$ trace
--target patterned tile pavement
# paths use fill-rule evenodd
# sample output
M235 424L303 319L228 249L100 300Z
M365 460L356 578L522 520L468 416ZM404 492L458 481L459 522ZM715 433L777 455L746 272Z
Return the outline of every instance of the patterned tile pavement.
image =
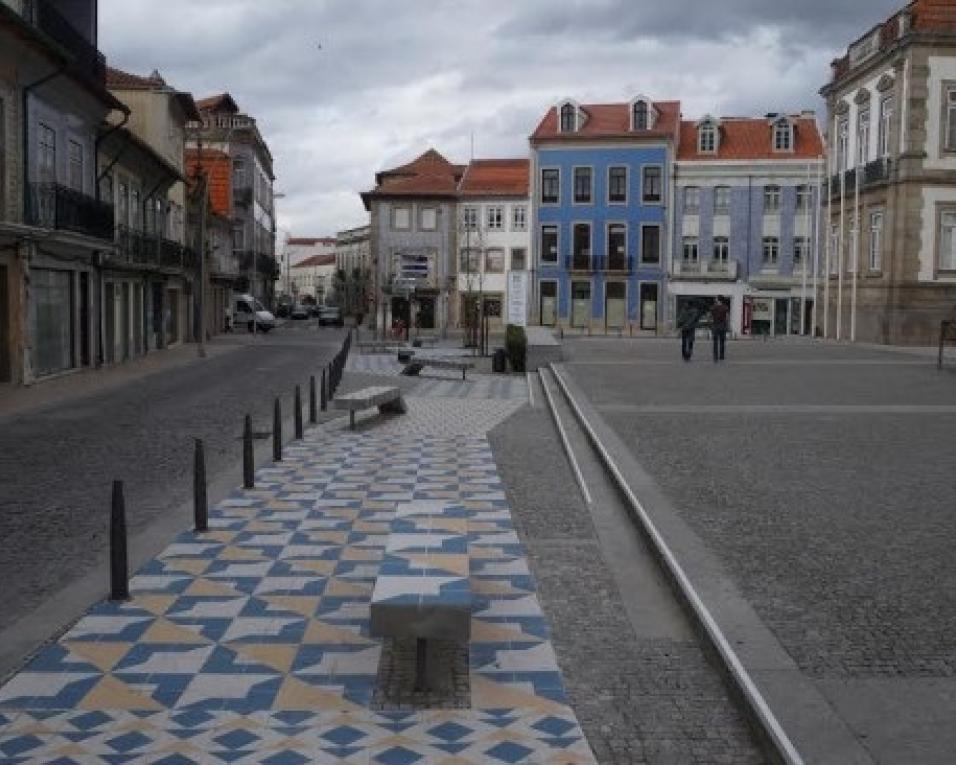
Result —
M284 462L257 471L257 489L235 493L212 510L208 534L184 533L133 578L129 603L101 603L0 689L0 763L162 763L166 765L212 762L283 763L591 763L594 759L569 706L525 555L514 528L485 432L521 402L456 401L450 410L441 399L410 399L410 414L350 434L337 422L310 432L304 441L287 449ZM467 519L468 570L473 598L470 651L472 708L466 710L382 712L370 710L382 645L369 634L370 598L397 508L423 501L440 501Z

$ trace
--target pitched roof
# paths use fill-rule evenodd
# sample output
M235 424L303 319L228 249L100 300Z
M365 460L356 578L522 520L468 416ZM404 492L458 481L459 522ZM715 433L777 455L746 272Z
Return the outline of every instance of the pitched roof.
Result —
M956 5L950 0L917 0L909 6L913 14L913 24L916 29L930 31L956 31Z
M459 191L462 196L527 196L529 192L529 181L530 163L528 159L483 159L473 160L469 165L459 186Z
M237 104L228 92L200 99L196 102L197 106L200 111L220 111L225 110L234 113L238 113L239 109Z
M292 265L291 268L304 268L309 267L334 265L336 262L336 256L333 254L325 254L312 256L298 263Z
M584 120L576 132L559 132L558 107L551 107L541 120L531 137L532 143L547 140L568 140L566 141L648 138L664 138L676 136L679 121L680 101L656 101L650 103L657 111L659 116L653 128L641 131L630 130L631 118L629 103L602 104L579 104Z
M324 245L334 244L337 240L333 237L291 237L285 242L290 245L309 246L313 246L317 244L326 244Z
M682 161L735 160L762 160L815 159L823 155L824 151L822 140L815 119L807 117L790 117L794 130L794 150L790 152L774 151L772 143L774 118L726 118L719 120L720 132L717 153L698 153L697 121L681 121L680 140L677 158Z
M433 148L428 150L411 162L398 167L378 172L376 176L376 187L372 190L361 194L368 210L371 197L394 196L452 197L457 194L458 184L465 172L466 166L453 164Z
M167 88L167 84L158 71L154 71L150 76L144 77L123 71L108 65L106 72L106 84L108 88L130 90L151 90L157 88Z

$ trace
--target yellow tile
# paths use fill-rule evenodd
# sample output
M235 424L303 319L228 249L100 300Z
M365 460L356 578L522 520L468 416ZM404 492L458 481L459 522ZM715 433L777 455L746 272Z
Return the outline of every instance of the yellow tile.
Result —
M471 623L471 643L498 643L541 642L541 638L495 624L472 618Z
M149 644L171 644L204 645L213 642L199 634L163 618L158 618L149 628L137 642Z
M271 668L283 673L289 672L299 649L299 645L252 644L236 643L230 643L226 646L240 656Z
M242 562L260 562L268 559L253 549L249 549L240 547L229 546L220 551L217 557L219 561Z
M334 578L327 583L324 593L325 595L335 597L351 597L370 598L373 586Z
M133 647L132 643L95 642L67 642L63 644L71 653L94 665L102 672L109 672L125 655Z
M321 597L317 596L295 596L273 595L257 596L279 610L288 611L299 614L311 619L315 614L321 601Z
M175 601L179 597L175 595L136 595L130 603L131 607L142 608L158 616L165 614Z
M321 644L340 645L370 645L374 642L358 633L345 628L332 625L314 619L309 622L302 643L317 645Z
M297 710L305 710L313 712L339 710L357 710L361 708L347 701L340 694L310 685L291 676L286 676L273 704L273 709L282 711Z
M158 711L164 708L159 702L135 690L118 679L111 676L105 676L87 693L77 707L84 710L101 710Z
M244 594L224 584L210 580L200 578L191 583L184 593L186 596L201 597L244 597Z
M214 559L206 559L192 558L188 559L178 558L165 558L160 560L167 571L176 571L185 572L193 575L198 576L205 572L214 561Z
M551 714L560 714L566 707L528 692L519 686L496 682L473 673L471 680L472 698L472 707L488 709L497 708L506 708L518 710L526 710Z

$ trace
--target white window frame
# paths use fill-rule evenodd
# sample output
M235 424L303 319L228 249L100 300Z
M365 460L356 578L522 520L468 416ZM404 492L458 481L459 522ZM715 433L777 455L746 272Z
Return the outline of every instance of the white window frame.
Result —
M528 265L527 248L523 247L512 247L510 249L509 258L510 270L519 270L523 271L528 269ZM515 254L521 252L521 263L520 268L515 265Z
M463 247L460 249L459 272L464 275L477 274L481 273L482 263L483 262L481 247Z
M698 153L707 154L714 154L717 150L717 129L716 125L710 122L705 122L698 127Z
M607 167L607 203L610 205L626 205L629 198L629 169L627 165L612 165ZM623 199L616 200L612 199L612 171L622 170L624 175L624 194Z
M803 211L811 207L813 196L812 186L808 185L801 185L796 187L796 210Z
M793 240L793 259L795 272L802 272L805 268L810 252L808 237L796 236Z
M485 273L492 273L496 274L505 272L507 266L506 257L506 250L502 247L493 247L485 249L484 258L484 269ZM500 268L491 268L491 259L492 253L498 253L500 256Z
M776 185L767 185L764 188L763 200L764 198L764 213L778 214L780 212L781 198L781 187Z
M762 242L762 267L770 269L777 268L779 263L780 244L779 237L763 237Z
M632 131L647 130L651 127L651 108L649 103L643 99L637 99L632 106L631 111Z
M522 204L518 205L514 205L512 209L512 231L527 231L527 207Z
M889 95L880 100L880 117L878 142L879 157L884 158L890 156L890 136L892 124L892 120L895 107L895 96Z
M499 231L504 230L504 208L500 205L490 205L486 208L485 223L486 229L490 231Z
M609 270L610 262L612 254L611 249L611 229L621 229L623 236L623 251L620 255L624 261L624 268L614 270L626 270L629 262L629 235L628 224L624 221L608 221L605 226L606 257L605 270Z
M849 119L847 115L838 120L837 135L837 169L840 171L845 171L849 169Z
M870 125L871 113L869 107L861 109L858 114L857 137L857 160L860 166L865 165L869 162L870 140Z
M561 203L561 169L558 167L542 167L540 170L540 186L539 201L541 206L559 206ZM554 201L545 201L545 173L554 173L556 182L556 193Z
M540 226L539 233L539 256L542 264L551 265L558 265L560 262L560 251L561 227L556 223L544 223ZM544 250L545 229L553 229L555 236L555 246L553 260L550 256L546 257Z
M640 239L639 243L640 255L640 263L645 265L660 266L663 255L663 228L661 224L657 223L640 224ZM657 247L656 258L652 260L648 259L645 249L645 231L648 229L657 229Z
M585 270L590 271L594 269L594 252L593 248L594 236L594 223L590 221L584 221L578 220L571 223L571 247L570 254L571 264L571 269L576 271ZM588 264L586 269L579 269L575 267L576 254L575 250L576 244L576 230L581 226L586 227L588 232L588 239L587 246L585 250Z
M684 213L699 214L700 208L700 187L696 186L685 186L683 195L684 201Z
M723 185L714 187L714 210L715 214L727 214L730 212L732 195L730 186ZM722 197L727 198L722 202Z
M664 173L663 166L659 164L649 164L642 166L641 177L641 203L644 205L663 205L664 201ZM658 194L656 199L649 199L647 191L647 177L648 171L653 169L657 171Z
M412 230L412 209L411 205L392 205L391 210L391 229L395 231L408 231ZM398 212L404 212L407 216L407 225L404 226L400 226L398 220Z
M713 244L712 261L716 263L727 264L729 261L730 246L729 237L723 236L718 236L713 238Z
M938 229L939 233L937 250L936 265L938 272L951 273L956 272L956 208L944 208L939 211L939 218ZM943 255L948 250L948 261L944 262Z
M773 126L773 148L775 152L792 152L794 145L793 125L786 119L776 120Z
M479 207L472 205L462 207L462 226L464 231L478 231L478 221Z
M878 210L870 212L870 218L868 252L868 269L872 272L882 272L883 231L885 217L883 210Z
M572 204L580 206L583 205L592 205L594 202L594 174L593 167L589 166L574 166L572 169ZM588 191L587 200L579 200L577 192L577 180L579 171L586 171L588 175Z
M424 205L419 208L419 230L424 231L437 231L438 227L439 208L437 206L429 205ZM434 214L434 225L428 226L426 223L425 216L428 211Z
M685 263L699 263L699 237L684 236L682 242L682 261Z
M945 88L944 95L945 123L944 144L945 151L956 152L956 85L949 85Z

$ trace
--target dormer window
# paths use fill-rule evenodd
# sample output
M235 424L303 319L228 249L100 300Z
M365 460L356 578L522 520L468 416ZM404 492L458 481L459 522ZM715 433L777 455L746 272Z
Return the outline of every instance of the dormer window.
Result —
M774 151L783 152L788 152L793 150L793 127L789 121L790 120L782 119L774 123L773 128L773 143Z
M576 131L577 115L575 106L570 103L565 103L560 110L560 131L564 133Z
M633 105L632 118L633 130L648 130L649 116L648 104L642 100L638 100Z
M716 154L718 142L718 127L714 121L706 119L698 125L698 153Z

